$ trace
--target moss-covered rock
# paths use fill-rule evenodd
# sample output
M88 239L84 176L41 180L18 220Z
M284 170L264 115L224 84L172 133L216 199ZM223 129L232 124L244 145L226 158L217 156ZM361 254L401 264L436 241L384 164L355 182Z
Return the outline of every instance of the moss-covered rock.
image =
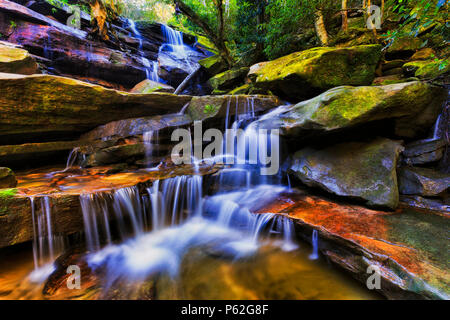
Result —
M402 167L399 171L398 176L399 188L400 194L411 195L435 196L444 192L450 188L450 174L441 173L432 169L415 167Z
M18 48L12 44L0 42L0 72L5 73L10 73L30 75L31 74L38 73L38 66L34 58L25 50Z
M199 64L207 71L209 75L214 76L226 70L227 68L226 64L225 63L221 57L217 55L215 55L198 61Z
M231 89L236 86L243 83L246 76L249 71L249 67L241 67L243 68L229 70L218 74L208 80L211 86L214 90L222 90Z
M222 96L205 96L193 97L187 110L187 113L193 121L204 120L211 118L226 118L227 114L230 117L236 114L236 111L239 114L247 112L252 112L259 113L273 108L281 104L281 102L276 96L258 96L238 95L234 96L228 95Z
M256 68L252 67L250 78L254 81L255 87L270 90L279 96L288 98L294 101L299 101L305 98L309 98L331 88L343 85L370 85L375 77L375 71L381 57L381 46L377 45L363 45L354 47L340 48L320 47L294 53L260 65Z
M403 65L403 72L407 75L413 75L421 79L431 79L436 78L446 73L450 72L450 65L448 59L443 59L439 60L435 60L419 61L414 61L407 63Z
M306 148L295 153L294 162L289 170L304 183L309 186L319 187L331 193L342 196L361 199L371 206L387 207L393 209L397 207L399 197L397 183L396 169L398 157L403 148L400 143L387 139L379 138L369 143L358 143L354 142L338 144L321 150Z
M427 60L432 59L436 57L436 52L431 48L423 48L415 53L411 58L412 61L423 60Z
M420 49L420 48L422 44L422 40L416 37L412 36L403 36L405 37L400 37L395 39L393 43L387 48L387 54L390 55L412 55L416 50Z
M173 93L175 90L172 86L147 79L146 79L136 85L130 92L133 93L137 93L146 94L150 93L159 92Z
M22 76L2 73L0 77L0 140L6 140L15 139L14 143L29 142L30 136L41 139L52 135L53 139L62 135L66 138L85 132L108 122L126 118L140 117L179 112L184 105L190 101L191 97L164 93L137 94L114 90L68 78L45 75Z
M232 90L227 94L233 95L246 94L248 94L251 88L251 85L249 84L245 84Z
M426 133L435 121L447 96L446 89L423 82L413 81L415 82L402 83L383 86L367 86L355 87L345 86L332 89L310 100L286 107L278 112L269 119L260 121L263 126L274 128L282 128L283 134L293 137L300 137L307 132L327 132L354 127L361 124L384 119L395 119L395 133L402 137L413 137Z
M17 181L14 173L10 168L4 167L0 167L0 189L5 188L12 188L16 187L17 183Z

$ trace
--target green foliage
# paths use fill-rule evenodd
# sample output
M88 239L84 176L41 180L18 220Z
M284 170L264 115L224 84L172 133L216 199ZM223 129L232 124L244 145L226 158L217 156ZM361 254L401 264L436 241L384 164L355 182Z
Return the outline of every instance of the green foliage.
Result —
M388 4L393 12L396 13L401 20L399 27L394 30L390 30L387 34L388 45L392 45L397 39L403 36L411 36L418 37L423 31L432 30L433 34L439 35L448 43L449 37L448 6L448 0L417 0L413 1L397 0L389 0ZM421 46L426 46L428 41L427 39Z

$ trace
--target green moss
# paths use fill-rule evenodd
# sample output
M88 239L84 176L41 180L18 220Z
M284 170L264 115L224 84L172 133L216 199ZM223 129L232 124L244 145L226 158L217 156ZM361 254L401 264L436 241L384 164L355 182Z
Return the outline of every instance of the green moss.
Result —
M7 189L0 189L0 198L9 198L13 197L17 194L18 190L15 188L11 188Z

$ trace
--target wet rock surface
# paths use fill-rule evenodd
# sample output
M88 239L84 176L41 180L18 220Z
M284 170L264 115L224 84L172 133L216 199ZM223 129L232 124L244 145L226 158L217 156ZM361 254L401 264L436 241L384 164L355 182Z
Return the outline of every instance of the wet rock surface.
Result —
M401 167L398 173L399 183L399 190L400 194L409 195L436 196L444 192L450 188L450 174L442 173L429 168L409 167Z
M448 252L445 248L447 244L446 235L450 220L443 215L404 208L399 209L393 213L371 210L361 207L343 204L332 200L306 195L301 193L295 196L289 195L280 198L270 205L260 210L260 212L272 212L290 216L298 224L302 234L311 234L311 230L317 230L319 237L318 241L321 253L326 256L335 264L347 271L360 281L366 283L370 274L366 273L369 266L379 267L381 278L381 286L379 292L391 299L449 299L450 285L447 274L449 257ZM305 236L306 240L311 241L309 237Z
M395 209L398 204L398 193L396 169L398 157L403 147L397 142L380 138L367 143L342 143L320 150L309 148L303 149L295 153L293 157L293 163L289 170L306 185L320 188L337 195L360 199L367 202L368 206L380 206Z

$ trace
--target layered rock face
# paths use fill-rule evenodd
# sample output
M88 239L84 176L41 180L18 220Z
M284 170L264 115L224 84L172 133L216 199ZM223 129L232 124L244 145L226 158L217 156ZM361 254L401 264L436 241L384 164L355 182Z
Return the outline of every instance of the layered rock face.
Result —
M39 75L25 76L6 74L0 74L0 96L1 124L0 135L3 141L10 139L20 142L26 139L30 141L32 137L43 140L63 135L65 139L84 132L111 121L120 119L161 114L179 111L192 98L188 96L177 96L163 93L135 94L109 89L72 79L46 75Z
M81 19L82 31L66 25L68 19L71 14L62 9L51 5L44 1L26 3L28 7L6 0L0 4L0 33L7 36L7 41L21 45L37 58L43 68L43 72L56 75L67 76L117 89L126 90L133 88L136 84L145 79L149 71L154 68L154 64L149 65L150 61L157 62L162 44L166 41L163 34L161 24L151 24L143 23L132 26L128 20L120 20L111 25L110 40L106 42L98 41L91 36L90 17L83 12ZM175 73L175 67L179 76L176 81L171 81L171 85L177 85L189 74L190 70L184 59L180 61L164 52L161 57L162 61L156 63L157 71L165 81L171 80L170 72ZM190 49L189 62L193 63L208 56L209 52L198 45ZM186 43L191 45L196 41L192 37L184 36ZM46 17L52 15L52 18Z
M0 41L0 73L10 73L23 74L28 75L38 73L38 65L33 57L25 50L19 48L9 43Z

